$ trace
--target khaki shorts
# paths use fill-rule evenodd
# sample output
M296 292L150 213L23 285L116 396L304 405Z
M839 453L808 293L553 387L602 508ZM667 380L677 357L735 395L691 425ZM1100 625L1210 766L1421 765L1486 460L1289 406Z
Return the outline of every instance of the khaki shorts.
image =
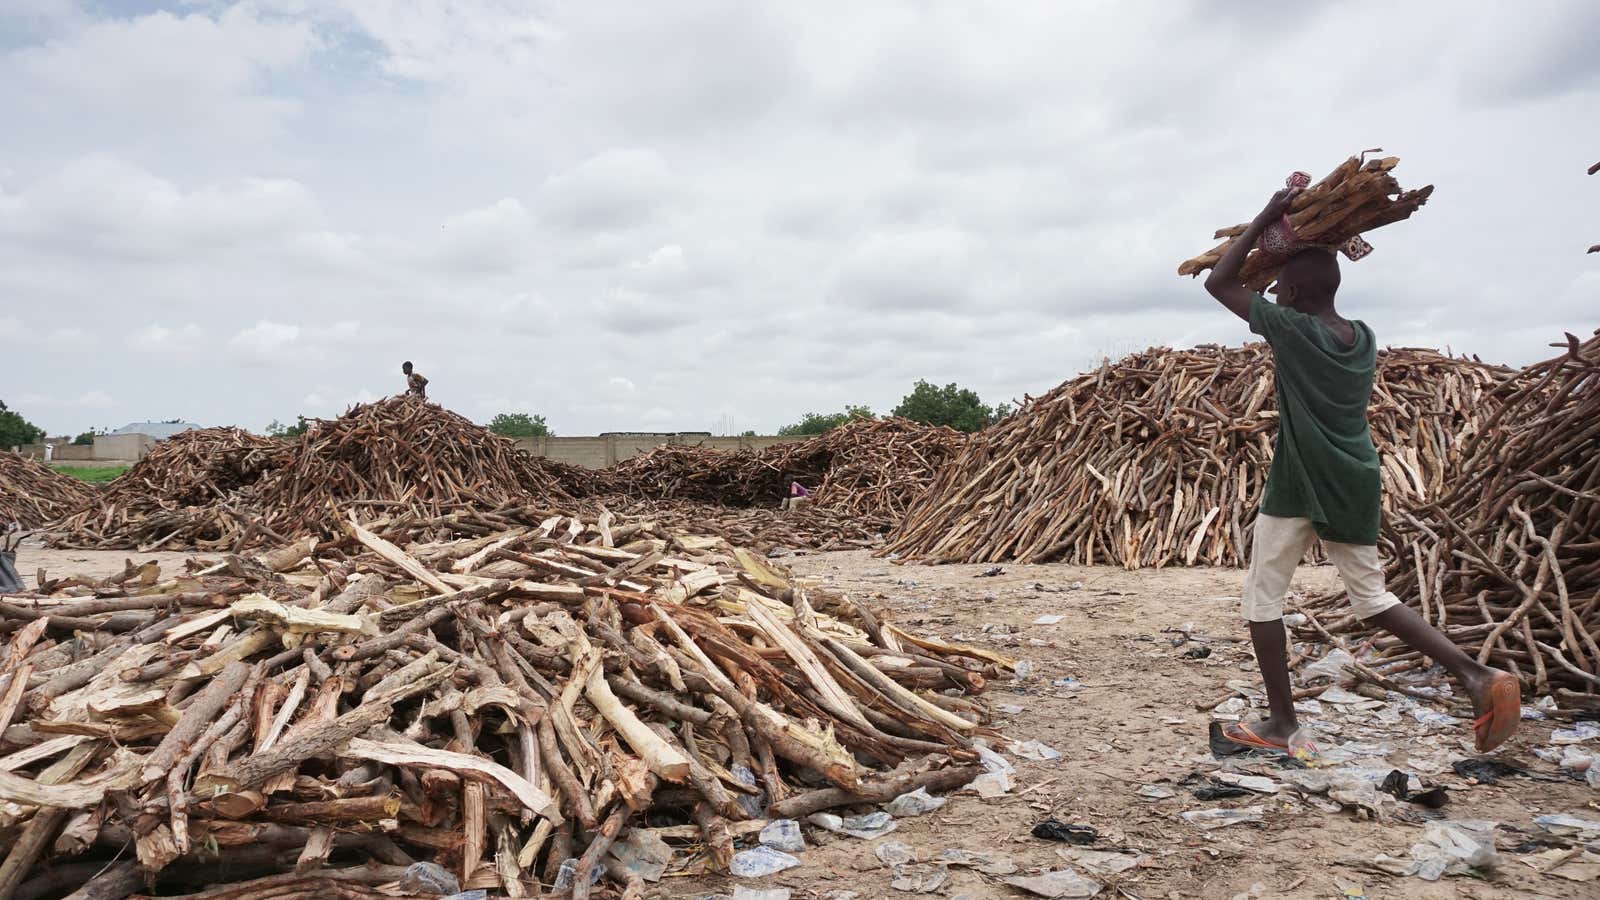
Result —
M1265 622L1283 618L1285 596L1297 567L1317 534L1309 518L1285 518L1260 514L1255 522L1253 550L1243 592L1243 612L1249 622ZM1323 541L1327 554L1339 571L1353 610L1359 618L1367 619L1399 603L1398 598L1387 590L1376 546L1345 544Z

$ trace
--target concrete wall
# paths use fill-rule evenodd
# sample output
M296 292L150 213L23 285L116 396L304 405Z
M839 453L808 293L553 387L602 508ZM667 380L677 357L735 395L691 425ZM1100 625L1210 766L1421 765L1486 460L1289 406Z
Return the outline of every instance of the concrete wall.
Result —
M760 449L780 443L805 440L801 437L757 436L747 437L718 437L694 434L640 434L630 433L587 437L538 437L518 439L517 446L532 455L591 468L604 468L662 445L700 446L723 450Z
M81 462L132 463L141 460L157 442L148 435L136 434L95 436L93 445L74 445L64 442L56 442L52 462ZM20 454L39 460L44 460L45 450L43 442L21 446Z
M65 442L51 442L55 444L52 458L55 462L85 461L93 459L93 447L88 445L75 445ZM22 445L20 449L20 454L39 460L43 460L45 456L45 446L44 442Z
M94 458L108 460L120 460L132 462L142 459L157 442L152 436L140 434L121 434L119 435L97 435L94 440Z

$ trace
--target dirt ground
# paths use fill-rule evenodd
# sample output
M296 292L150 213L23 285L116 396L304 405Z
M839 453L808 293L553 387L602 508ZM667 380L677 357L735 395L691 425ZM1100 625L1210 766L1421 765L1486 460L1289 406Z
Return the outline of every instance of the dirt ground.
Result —
M1423 725L1409 714L1374 733L1340 720L1331 703L1309 718L1328 725L1319 743L1382 742L1383 764L1411 771L1448 788L1449 802L1439 813L1401 802L1384 822L1314 808L1290 793L1199 801L1180 782L1200 768L1216 769L1205 740L1210 714L1195 705L1224 698L1229 681L1257 682L1237 610L1240 572L1208 569L1141 571L1049 565L1003 567L1003 573L982 578L988 566L900 567L858 551L786 559L806 583L839 588L888 611L890 619L914 632L987 646L1031 662L1031 676L990 686L989 705L1022 708L996 717L996 725L1010 740L1038 740L1064 754L1060 761L1031 761L1006 754L1017 769L1010 795L987 801L965 792L928 816L899 819L896 832L871 841L835 835L808 826L801 866L741 885L751 889L790 888L795 898L908 897L890 886L895 874L873 852L884 842L903 841L923 864L950 847L1009 858L1023 875L1072 865L1056 853L1063 845L1031 837L1032 825L1049 817L1098 829L1097 850L1136 850L1147 859L1126 873L1095 877L1106 885L1101 897L1157 898L1600 897L1600 882L1579 883L1532 869L1533 856L1509 852L1514 845L1542 837L1531 820L1553 812L1600 820L1600 793L1531 754L1549 744L1552 722L1533 721L1496 757L1552 779L1507 778L1493 787L1455 775L1446 762L1473 755L1468 725ZM1498 820L1501 864L1491 880L1449 876L1437 882L1380 874L1347 864L1385 854L1403 859L1422 837L1425 817ZM42 565L56 573L120 571L125 554L24 548L17 565L26 578ZM972 869L952 866L938 894L946 898L1028 896ZM1187 810L1264 806L1264 821L1205 831L1179 818ZM737 878L668 878L657 887L659 896L700 897L734 892ZM1302 568L1295 589L1309 592L1336 582L1332 568ZM1279 764L1262 760L1245 768L1283 781ZM1155 783L1173 791L1169 799L1147 800L1136 792ZM1056 625L1031 624L1047 613L1065 617ZM1205 659L1184 658L1195 648L1210 648ZM176 562L184 554L138 556Z

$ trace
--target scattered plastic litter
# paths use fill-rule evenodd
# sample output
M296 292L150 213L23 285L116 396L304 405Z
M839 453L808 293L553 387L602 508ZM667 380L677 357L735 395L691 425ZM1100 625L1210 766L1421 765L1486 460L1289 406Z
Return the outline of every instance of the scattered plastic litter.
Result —
M753 771L741 764L736 763L731 766L729 770L736 780L748 787L758 789L755 794L737 793L735 798L740 807L750 818L755 819L764 817L767 803L765 792L759 789L759 783Z
M942 889L948 880L948 871L942 866L929 866L902 865L894 867L895 876L890 885L895 890L903 892L924 894L935 893Z
M408 893L417 893L437 895L448 895L457 893L461 890L459 882L455 875L437 864L430 862L417 862L408 866L399 881L399 888Z
M997 876L1008 875L1016 872L1018 867L1010 858L974 852L963 849L952 848L942 851L934 861L946 865L969 867L988 875Z
M1033 828L1031 832L1034 837L1079 845L1092 844L1099 836L1098 831L1093 827L1085 825L1064 823L1056 819L1052 818L1038 823Z
M1031 624L1038 626L1046 626L1055 625L1061 622L1066 616L1060 614L1047 614L1039 616Z
M1004 574L1004 569L1000 566L993 566L973 576L977 578L990 577L995 577Z
M1503 778L1513 776L1523 776L1528 774L1524 769L1510 765L1496 759L1485 757L1478 757L1458 760L1451 764L1453 771L1462 777L1474 779L1483 784L1495 785Z
M1230 772L1218 772L1212 777L1225 784L1235 786L1251 792L1262 794L1277 794L1282 786L1277 782L1270 778L1263 776L1242 774Z
M759 833L759 843L777 850L789 853L802 852L807 848L798 822L791 819L771 820Z
M1025 712L1025 707L1015 704L1001 704L995 708L1000 713L1008 715L1016 715Z
M993 799L1007 795L1012 790L1012 781L1010 773L1003 771L996 771L982 773L966 786L976 792L981 799Z
M1136 867L1149 859L1146 855L1135 853L1127 853L1070 847L1056 849L1057 854L1067 861L1075 864L1094 875L1109 876L1123 873Z
M1262 822L1266 808L1262 806L1250 806L1234 809L1220 808L1183 812L1180 817L1187 823L1208 830L1244 823Z
M1377 790L1391 795L1402 801L1411 802L1432 809L1438 809L1445 805L1448 799L1444 786L1426 787L1418 778L1418 787L1414 790L1411 785L1412 776L1397 769L1391 771Z
M729 867L729 872L737 877L754 878L765 877L799 865L801 860L791 855L764 845L735 853Z
M872 839L886 835L896 830L898 824L889 813L880 811L860 816L846 817L841 820L839 831L847 835L863 839Z
M1600 838L1600 821L1589 820L1566 814L1538 815L1533 821L1535 826L1552 835L1564 837L1575 837L1586 841Z
M742 886L736 886L729 900L791 900L791 891L787 888L753 889Z
M1494 833L1497 823L1480 821L1445 821L1426 823L1423 840L1411 847L1411 855L1418 865L1415 875L1429 881L1435 881L1444 875L1482 874L1492 871L1499 866L1499 857L1495 846Z
M1464 721L1460 718L1443 713L1423 706L1416 706L1410 710L1412 717L1421 725L1440 728L1458 726Z
M673 856L673 850L657 833L649 829L635 828L630 830L623 839L613 844L609 852L631 873L650 883L659 882Z
M936 810L948 803L947 798L931 796L924 787L901 795L884 805L884 810L894 817L916 817Z
M1338 685L1333 685L1322 692L1318 698L1321 702L1342 705L1380 703L1365 696L1351 692Z
M570 889L573 885L579 861L573 858L568 858L561 863L552 887L556 891L564 891ZM591 886L598 883L603 873L603 867L597 866L591 871L590 880ZM739 855L735 855L735 863Z
M1318 678L1328 678L1337 683L1344 683L1353 679L1354 657L1347 651L1336 648L1328 652L1322 659L1306 665L1300 669L1301 677L1307 681Z
M1162 785L1152 784L1141 787L1137 793L1138 796L1147 800L1163 800L1173 798L1176 792L1172 789Z
M915 860L915 854L909 845L899 841L885 841L875 846L873 851L878 860L886 865L891 867L905 864Z
M1217 783L1213 781L1207 780L1192 791L1194 798L1204 801L1212 801L1246 796L1249 792L1244 787Z
M1559 745L1580 743L1600 738L1600 721L1582 721L1577 723L1571 729L1557 729L1551 733L1551 743Z
M1072 690L1077 690L1082 688L1082 683L1076 679L1071 677L1062 677L1052 681L1052 686Z
M1061 898L1092 898L1099 894L1103 887L1100 883L1085 877L1070 868L1042 873L1034 876L1014 876L1003 879L1005 883L1036 895L1054 900Z
M1015 771L1014 766L1002 756L990 748L983 741L975 741L973 747L978 756L981 764L986 772L1000 772L1011 773Z
M1013 681L1023 681L1030 677L1033 673L1033 664L1028 660L1019 660L1013 669Z
M1191 648L1183 653L1182 657L1186 659L1197 660L1208 658L1212 655L1212 648L1208 646L1197 647Z
M1236 718L1250 709L1250 703L1243 698L1233 697L1217 705L1212 711L1215 715L1227 716Z
M1030 740L1011 744L1010 751L1015 755L1027 759L1038 761L1052 761L1062 758L1063 753L1036 740Z

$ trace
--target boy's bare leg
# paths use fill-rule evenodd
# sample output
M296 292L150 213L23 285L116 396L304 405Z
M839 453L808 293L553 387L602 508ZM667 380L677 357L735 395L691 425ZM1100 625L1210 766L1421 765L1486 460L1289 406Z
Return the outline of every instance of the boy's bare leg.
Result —
M1445 668L1462 686L1473 703L1475 714L1481 715L1489 710L1490 683L1498 671L1478 662L1463 651L1452 641L1432 626L1410 607L1401 604L1393 606L1365 619L1366 623L1380 627L1399 638L1412 649L1419 651Z
M1250 621L1249 627L1252 643L1267 695L1270 719L1250 724L1250 729L1263 739L1279 744L1285 744L1298 727L1294 708L1287 653L1287 634L1282 619L1261 622Z

